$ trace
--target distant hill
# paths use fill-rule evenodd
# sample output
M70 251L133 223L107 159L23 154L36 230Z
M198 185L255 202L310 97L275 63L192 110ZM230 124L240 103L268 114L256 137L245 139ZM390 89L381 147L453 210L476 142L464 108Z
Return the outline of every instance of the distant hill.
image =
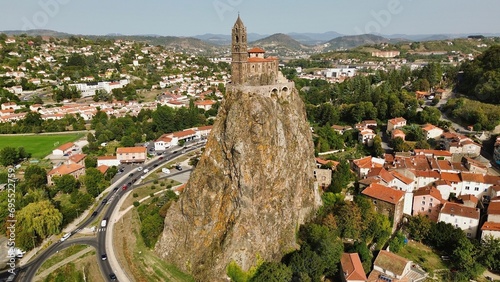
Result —
M45 36L49 37L66 38L72 36L72 34L61 32L51 30L41 29L33 29L31 30L10 30L0 31L0 33L3 33L7 35L18 35L25 34L29 36Z
M261 47L265 49L272 49L285 48L294 51L298 51L303 50L308 48L309 46L304 45L299 42L288 35L280 33L274 34L265 38L255 41L249 43L249 47L253 46L257 46Z
M330 40L334 39L343 35L334 31L328 31L330 32L318 33L288 33L289 36L303 44L310 45L315 45L326 42Z
M193 36L193 37L201 40L211 44L220 45L230 45L231 43L231 35L225 34L216 34L208 33L206 34ZM266 37L270 35L263 35L255 33L248 33L247 36L248 41L255 41Z
M349 36L344 36L338 37L329 41L325 43L327 45L323 51L330 51L350 49L363 45L374 44L386 43L398 41L399 40L392 40L381 36L370 34L365 34L361 35Z

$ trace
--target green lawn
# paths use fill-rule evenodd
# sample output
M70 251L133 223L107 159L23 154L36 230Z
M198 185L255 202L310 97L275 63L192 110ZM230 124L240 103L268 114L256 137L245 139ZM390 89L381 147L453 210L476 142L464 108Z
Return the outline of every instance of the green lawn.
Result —
M81 133L76 133L74 134L47 135L9 136L0 136L0 149L8 146L17 148L18 147L24 147L26 151L32 154L32 158L40 159L43 158L52 152L52 150L67 142L74 142L85 135Z

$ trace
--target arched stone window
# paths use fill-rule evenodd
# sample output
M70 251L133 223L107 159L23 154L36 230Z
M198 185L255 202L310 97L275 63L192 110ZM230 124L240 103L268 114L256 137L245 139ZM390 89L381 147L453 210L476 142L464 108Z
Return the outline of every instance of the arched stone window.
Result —
M239 38L236 34L235 39L236 43L239 43Z

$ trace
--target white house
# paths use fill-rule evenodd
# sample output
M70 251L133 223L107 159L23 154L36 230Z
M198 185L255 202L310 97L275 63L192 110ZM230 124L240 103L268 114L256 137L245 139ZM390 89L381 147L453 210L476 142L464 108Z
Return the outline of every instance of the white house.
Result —
M363 144L368 146L372 146L374 141L375 136L376 136L375 132L371 129L366 128L366 129L361 130L358 136L358 140Z
M107 167L118 166L120 165L120 160L115 156L99 156L97 159L97 165L98 167L104 165L109 166Z
M396 117L398 118L395 118L388 120L387 127L387 132L391 132L392 130L404 127L407 123L406 119L405 119L401 117Z
M74 143L70 142L62 145L52 151L52 154L56 156L63 156L63 155L68 153L72 151L72 149L76 148Z
M422 127L422 129L426 134L426 139L429 139L434 138L432 139L437 139L442 135L444 131L442 129L431 124L426 124L426 125Z
M479 224L480 212L478 208L474 208L468 207L455 203L450 202L446 202L443 206L439 215L438 221L442 222L449 223L456 227L462 229L469 238L475 238L476 236Z

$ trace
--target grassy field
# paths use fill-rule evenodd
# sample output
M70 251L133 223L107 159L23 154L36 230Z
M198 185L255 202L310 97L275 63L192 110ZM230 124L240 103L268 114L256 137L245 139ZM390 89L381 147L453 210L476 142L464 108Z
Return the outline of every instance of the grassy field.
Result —
M397 254L421 266L425 271L429 273L430 280L433 276L435 281L448 281L450 273L449 268L440 258L439 254L435 253L432 249L425 245L414 241L409 241L407 245L398 252Z
M37 271L37 273L40 273L63 260L68 257L81 251L85 249L90 247L86 245L75 245L70 247L69 247L56 254L52 256L43 263Z
M65 143L75 141L84 136L84 133L78 133L74 134L48 135L33 135L5 136L0 136L0 149L8 146L17 148L18 147L24 147L26 151L32 154L32 158L36 158L38 159L43 158L52 152L52 150Z

